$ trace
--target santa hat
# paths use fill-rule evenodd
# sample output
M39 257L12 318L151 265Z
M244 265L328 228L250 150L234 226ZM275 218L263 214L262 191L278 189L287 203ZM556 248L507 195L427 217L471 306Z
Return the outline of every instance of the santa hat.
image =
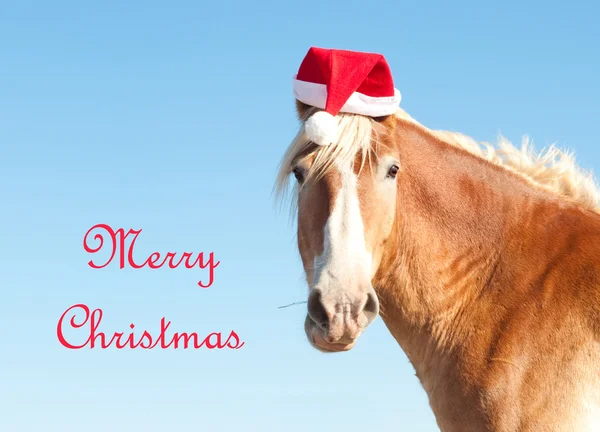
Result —
M305 123L305 130L310 140L319 145L328 145L337 139L337 123L334 117L339 113L351 113L374 117L390 115L396 111L401 99L400 93L394 86L390 68L383 55L379 54L311 47L306 55L293 82L294 92L296 99L306 104L323 110L312 115Z

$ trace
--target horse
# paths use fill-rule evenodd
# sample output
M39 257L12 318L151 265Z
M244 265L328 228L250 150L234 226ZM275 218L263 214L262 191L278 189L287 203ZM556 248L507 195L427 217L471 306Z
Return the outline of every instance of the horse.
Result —
M307 313L304 325L309 344L324 353L350 351L366 327L379 315L415 369L441 431L600 431L600 193L591 173L578 167L572 154L553 146L537 154L525 137L521 150L502 137L496 145L478 142L460 133L428 129L400 108L395 114L374 118L351 114L337 114L338 134L331 146L318 146L309 140L302 126L283 156L275 183L276 195L289 198L291 174L296 178L292 196L293 213L297 218L297 243L308 287ZM318 110L295 100L301 125Z

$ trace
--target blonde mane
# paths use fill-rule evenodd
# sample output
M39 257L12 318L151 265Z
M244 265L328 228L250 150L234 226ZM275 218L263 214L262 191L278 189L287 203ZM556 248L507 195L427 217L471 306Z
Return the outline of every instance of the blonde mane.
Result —
M536 154L528 137L523 137L521 150L501 135L496 145L477 141L465 135L454 132L427 129L400 108L395 116L416 124L432 133L441 140L514 173L520 176L534 186L544 189L563 198L577 203L587 209L600 213L600 190L593 177L592 172L588 172L577 166L574 155L553 145L541 152ZM341 114L336 117L340 129L337 144L319 148L314 152L315 158L308 176L314 178L322 175L339 161L343 163L353 160L356 154L362 150L362 154L370 158L372 151L372 141L377 142L377 138L372 138L374 119L352 114ZM282 160L276 182L276 194L280 197L286 194L289 175L295 163L309 152L311 144L306 135L302 124L298 133L288 148ZM316 109L309 109L305 115L305 119L313 113Z

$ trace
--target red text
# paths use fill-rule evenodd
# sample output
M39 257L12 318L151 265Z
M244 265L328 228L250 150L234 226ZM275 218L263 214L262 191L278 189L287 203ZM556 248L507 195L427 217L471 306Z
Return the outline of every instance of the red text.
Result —
M133 323L128 326L132 331L124 332L114 332L110 337L99 329L103 314L102 309L94 309L92 312L86 304L76 304L67 309L60 317L57 327L57 336L60 343L65 347L71 349L81 349L86 347L106 349L112 346L117 349L127 348L132 349L138 348L147 349L152 349L156 348L165 349L191 348L196 349L202 348L211 349L240 349L244 344L235 331L231 331L226 338L219 332L213 332L201 338L196 332L186 333L175 332L168 336L167 331L172 323L163 317L160 322L160 329L157 336L146 330L136 333L132 330L136 327ZM73 329L82 329L87 337L83 343L76 344L68 341L63 331L69 327ZM77 312L82 313L82 318L76 319ZM67 319L68 313L73 313L71 320Z
M168 268L174 269L183 263L186 269L191 269L197 267L203 269L208 269L208 281L199 280L198 285L203 288L209 288L214 283L214 270L221 263L214 260L214 253L210 252L207 259L204 253L195 253L185 252L178 258L176 252L168 252L162 256L158 251L153 253L141 264L136 263L133 256L136 241L142 230L136 230L130 229L126 234L123 228L116 230L105 224L97 224L88 230L83 241L84 250L89 253L97 253L105 247L110 254L109 258L102 264L94 263L93 259L88 262L89 267L97 269L103 268L109 265L118 254L119 269L125 268L126 264L130 267L136 269L146 267L157 269L167 264ZM96 247L90 245L90 235L94 229L98 232L92 238L99 243ZM127 248L125 242L130 235L132 240Z

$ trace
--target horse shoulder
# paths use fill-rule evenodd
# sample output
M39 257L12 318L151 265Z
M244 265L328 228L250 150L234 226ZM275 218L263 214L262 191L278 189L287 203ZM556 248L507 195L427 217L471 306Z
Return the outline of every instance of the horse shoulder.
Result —
M553 425L554 430L600 431L600 215L572 210L564 211L545 215L543 221L519 234L528 238L510 253L508 259L517 270L504 282L503 297L494 311L504 317L495 327L495 337L491 338L483 374L484 392L483 400L491 407L492 421L496 430L539 430L540 425ZM539 410L542 405L547 409Z
M592 212L576 212L563 218L566 235L563 247L565 252L558 266L557 290L560 300L554 303L554 314L561 316L566 325L562 329L556 328L557 335L562 333L564 337L557 339L558 345L554 347L548 346L549 351L554 350L560 353L558 358L564 360L565 369L569 371L560 378L557 389L564 394L570 394L570 401L566 400L564 414L568 418L569 426L579 431L600 431L600 215Z

